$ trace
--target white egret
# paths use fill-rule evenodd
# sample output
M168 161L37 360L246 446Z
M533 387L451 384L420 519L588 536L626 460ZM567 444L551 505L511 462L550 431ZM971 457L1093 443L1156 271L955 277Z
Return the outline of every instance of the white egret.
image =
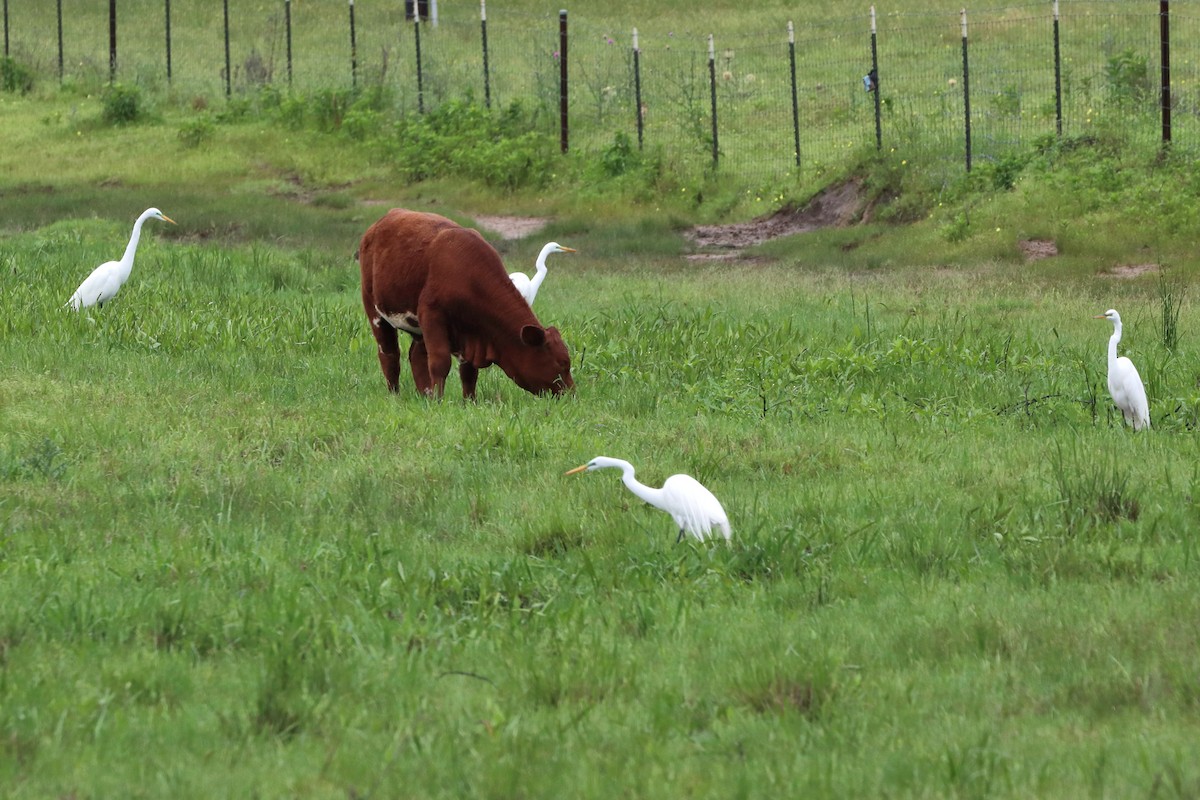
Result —
M177 224L156 208L149 208L140 215L134 224L133 231L122 258L118 261L108 261L95 268L72 295L68 303L74 310L95 305L101 306L117 294L120 288L130 275L143 224L147 219L156 219Z
M1122 325L1120 316L1116 310L1110 309L1102 315L1096 315L1094 319L1106 319L1113 324L1114 330L1108 345L1108 371L1107 382L1109 391L1115 404L1121 411L1125 420L1131 424L1135 431L1150 427L1149 407L1145 388L1137 370L1129 357L1117 357L1117 346L1122 337Z
M511 273L509 277L531 307L539 289L547 274L546 259L552 253L569 252L578 252L574 249L560 245L555 242L549 242L541 250L536 260L536 273L532 279L522 272Z
M616 468L622 470L622 479L627 488L645 502L670 514L679 528L678 543L687 532L702 542L716 527L727 541L731 538L731 530L726 513L718 499L705 487L692 477L685 474L671 475L659 490L636 481L634 468L628 461L601 456L593 459L586 464L568 471L566 475L604 468Z

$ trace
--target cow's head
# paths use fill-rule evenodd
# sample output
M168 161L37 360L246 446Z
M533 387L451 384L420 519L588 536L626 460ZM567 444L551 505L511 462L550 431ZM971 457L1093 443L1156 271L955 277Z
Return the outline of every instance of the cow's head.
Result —
M515 354L511 364L501 365L513 380L526 391L537 394L551 393L560 394L574 387L570 369L570 357L565 344L557 328L551 326L545 328L535 325L524 325L520 335L522 345Z

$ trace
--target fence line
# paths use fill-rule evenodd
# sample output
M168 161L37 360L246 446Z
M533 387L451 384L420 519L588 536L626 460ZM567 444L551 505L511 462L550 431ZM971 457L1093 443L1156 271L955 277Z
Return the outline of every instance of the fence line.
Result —
M629 35L579 13L553 15L507 12L489 17L484 0L475 13L464 3L444 8L435 20L421 19L425 3L406 3L404 15L383 0L348 0L349 15L286 0L252 4L223 0L219 22L201 0L125 0L109 0L105 12L81 0L64 22L63 0L55 0L55 19L44 0L3 0L5 56L29 68L39 80L51 75L62 83L129 82L184 98L222 90L229 99L276 83L278 49L286 61L286 85L295 92L389 86L398 113L425 113L452 99L482 96L488 108L519 102L534 110L563 150L601 154L625 134L660 155L669 170L684 176L721 168L767 187L803 172L821 172L863 147L887 148L970 170L979 161L997 161L1045 137L1120 131L1147 145L1169 142L1194 149L1199 142L1200 97L1195 72L1198 19L1190 13L1171 14L1168 0L1151 13L1145 0L1054 0L945 12L891 13L871 5L852 17L805 18L801 37L790 20L780 20L779 30L730 38L717 31L699 35L632 27L632 48L616 43ZM1171 28L1184 51L1172 75ZM152 20L161 1L165 48Z

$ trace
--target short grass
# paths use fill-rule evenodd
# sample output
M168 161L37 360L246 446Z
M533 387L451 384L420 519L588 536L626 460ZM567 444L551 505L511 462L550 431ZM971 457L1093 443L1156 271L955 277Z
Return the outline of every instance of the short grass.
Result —
M7 232L0 245L0 782L13 797L736 796L1191 796L1200 790L1197 653L1197 377L1196 310L1184 302L1170 351L1158 334L1164 295L1154 277L1128 282L998 258L938 266L871 263L838 232L772 245L758 262L685 264L669 227L566 220L545 233L582 251L554 259L536 311L561 328L574 356L577 392L557 400L528 397L492 368L481 377L479 403L463 403L452 378L445 402L386 393L357 295L354 234L307 241L198 230L185 195L162 206L182 227L148 226L131 281L109 307L76 315L60 307L85 272L123 247L129 221L80 214ZM681 470L702 479L725 503L735 530L733 545L677 544L669 517L636 501L611 473L561 474L599 453L627 458L652 485ZM1103 389L1107 323L1089 318L1113 305L1127 320L1124 344L1148 383L1155 428L1138 436L1123 428ZM262 193L238 205L248 229L351 228L380 209L297 206ZM540 240L503 244L509 266L531 263Z

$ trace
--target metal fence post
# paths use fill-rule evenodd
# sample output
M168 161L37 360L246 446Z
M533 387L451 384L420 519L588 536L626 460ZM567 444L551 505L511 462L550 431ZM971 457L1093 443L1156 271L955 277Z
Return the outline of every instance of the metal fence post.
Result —
M1053 5L1053 33L1056 113L1056 130L1057 136L1062 137L1062 99L1060 29L1059 2L1054 0Z
M876 8L873 4L870 8L870 43L872 68L869 76L871 84L870 89L873 95L874 105L874 114L875 134L877 150L882 150L881 121L881 104L877 46Z
M64 79L64 50L63 29L62 0L57 0L56 7L57 29L57 38L58 50L57 54L58 60L58 75L61 86Z
M9 34L9 5L8 0L3 0L4 45L4 53L5 57L9 57L10 53Z
M172 59L171 26L171 11L170 0L165 0L164 6L166 59L167 81L169 85L172 80Z
M1169 0L1160 0L1160 42L1161 64L1160 82L1161 88L1160 100L1162 120L1162 143L1168 146L1171 142L1171 100L1170 77L1170 25Z
M286 54L288 84L291 88L293 77L292 27L291 0L284 0L285 20Z
M961 12L961 31L963 78L964 116L965 156L966 171L970 172L972 164L971 122L970 103L969 74L967 19L967 13L965 7Z
M117 0L109 0L109 83L112 84L115 80L117 64Z
M355 17L355 11L354 0L349 0L349 23L351 64L352 78L352 89L357 89L357 63L356 40Z
M226 94L227 98L231 96L231 79L230 35L229 14L229 5L228 0L223 0L224 51L225 63Z
M560 59L560 147L562 153L568 152L569 147L568 56L568 13L566 9L561 9L559 13L559 29L560 41L559 45Z
M632 32L632 51L634 72L636 127L639 150L643 149L644 122L642 110L642 102L640 72L640 51L636 26Z
M716 80L715 65L715 50L713 33L708 35L708 62L710 82L711 115L712 151L713 168L717 168L719 157Z
M793 131L795 161L797 168L801 166L800 135L798 101L798 93L796 67L794 32L793 21L789 20L787 25L790 73Z
M487 31L486 0L480 0L481 16L481 36L483 63L485 103L485 107L491 109L490 75Z
M414 12L414 30L417 86L418 112L424 114L423 82L420 34L420 24L421 18L419 2L414 2L413 6Z

